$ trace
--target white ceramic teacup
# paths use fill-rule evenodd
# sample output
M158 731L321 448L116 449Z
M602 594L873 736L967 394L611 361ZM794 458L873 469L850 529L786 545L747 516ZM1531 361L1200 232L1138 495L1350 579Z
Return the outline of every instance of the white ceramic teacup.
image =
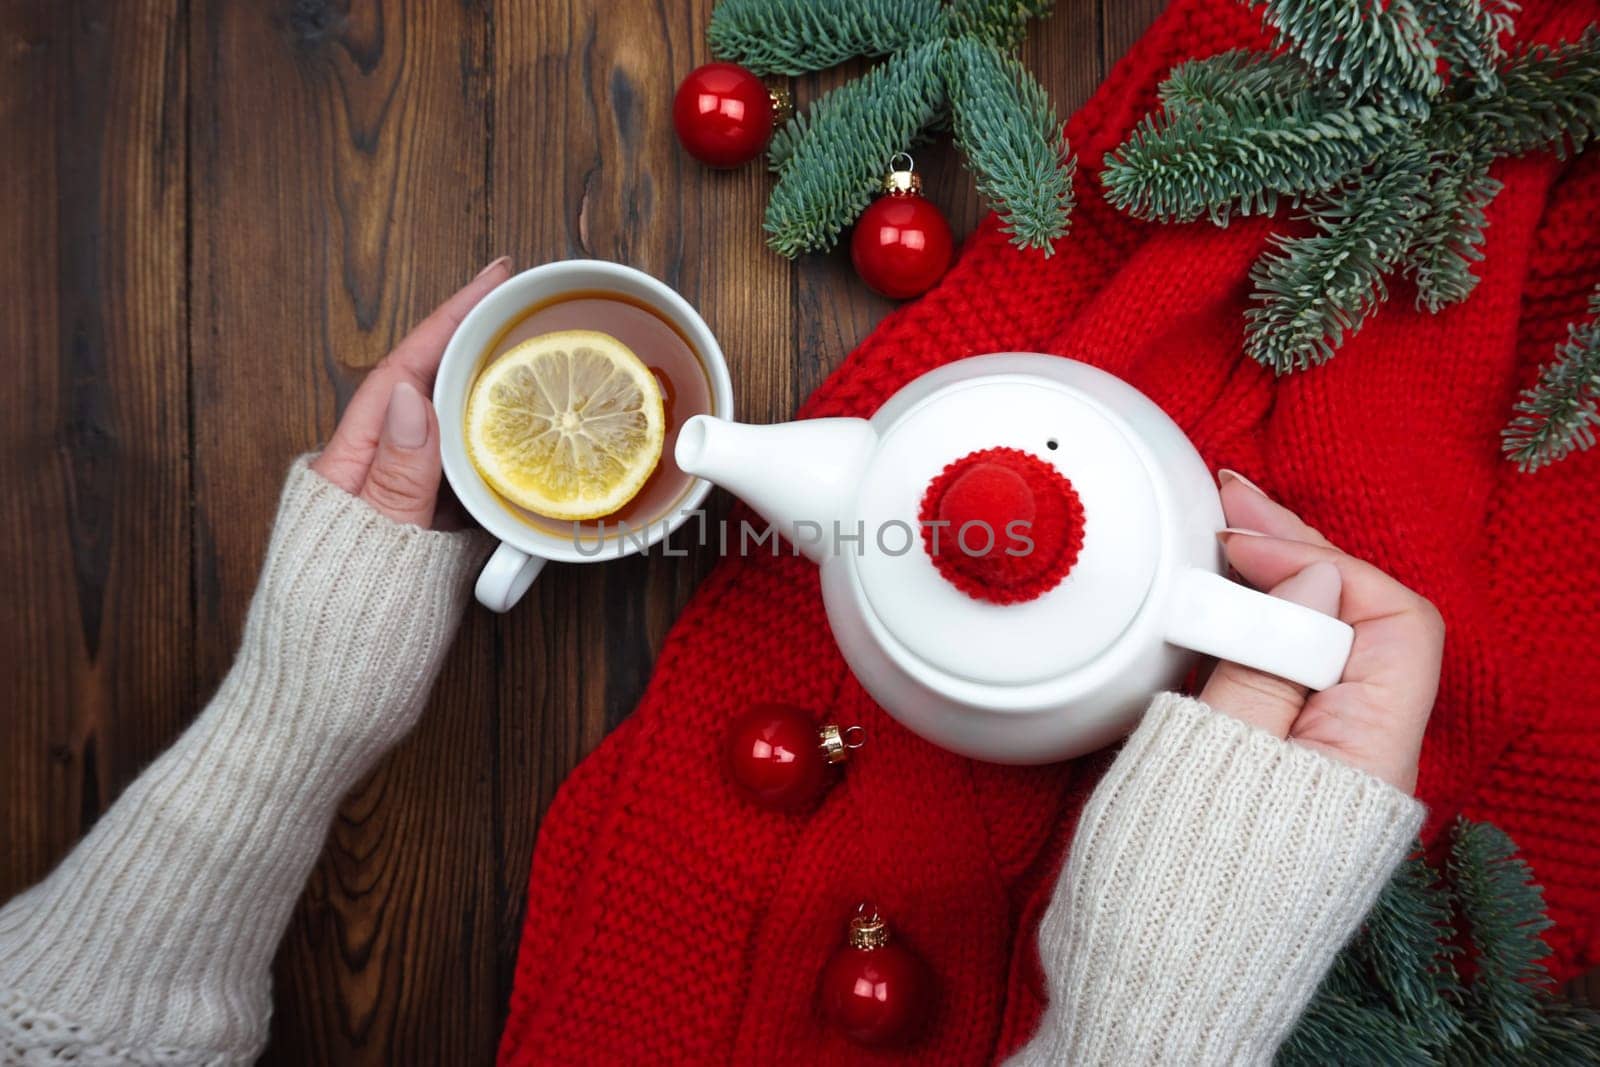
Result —
M483 357L505 328L532 308L571 293L611 292L648 306L683 333L698 356L709 380L713 416L733 417L731 380L721 349L705 322L682 296L658 280L633 268L601 260L569 260L542 265L518 274L496 288L469 313L450 340L436 378L433 399L439 419L444 473L463 507L500 543L481 573L475 588L477 600L494 611L505 612L523 596L547 561L586 562L639 552L658 542L682 525L710 491L711 483L697 477L668 514L655 518L636 536L616 539L604 552L572 535L559 535L536 528L512 511L485 483L467 457L463 426L467 398Z

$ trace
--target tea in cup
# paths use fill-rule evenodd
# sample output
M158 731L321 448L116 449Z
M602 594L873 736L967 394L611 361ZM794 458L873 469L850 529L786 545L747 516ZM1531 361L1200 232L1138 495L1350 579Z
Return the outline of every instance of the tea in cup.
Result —
M680 470L673 457L677 435L683 423L696 414L732 415L731 381L719 345L702 319L678 293L642 272L609 261L579 260L546 264L516 275L495 289L467 315L449 343L436 380L434 400L440 422L444 472L456 494L473 518L502 542L477 580L476 598L492 610L505 611L524 595L546 560L581 562L639 552L664 539L693 513L709 492L710 484ZM476 429L481 441L486 417L471 405L482 404L489 378L522 368L511 364L553 355L563 357L576 353L589 362L612 358L624 388L629 374L643 383L629 395L648 393L649 420L633 411L629 417L663 438L653 468L633 471L619 506L600 515L579 502L546 504L535 488L523 493L477 451L468 435ZM537 385L537 402L581 413L585 397L549 396L566 384L564 363L550 382ZM519 424L511 411L499 431L501 443ZM528 425L549 426L548 412Z

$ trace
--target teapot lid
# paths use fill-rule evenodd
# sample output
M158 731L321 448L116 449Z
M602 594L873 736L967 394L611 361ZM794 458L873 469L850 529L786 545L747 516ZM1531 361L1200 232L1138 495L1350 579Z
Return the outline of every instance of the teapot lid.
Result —
M1126 426L1098 402L1063 383L1031 374L998 374L955 382L922 399L880 431L879 445L859 486L858 571L864 594L875 615L898 642L939 671L985 685L1030 685L1081 669L1108 650L1120 637L1148 597L1161 554L1161 515L1149 469ZM1068 523L1064 530L973 529L958 542L959 530L939 527L941 560L930 551L929 520L961 475L983 468L966 479L990 478L975 495L1010 502L1018 475L1040 493L1059 494L1067 510L1043 499L1042 517ZM987 595L972 582L973 568L960 566L987 548L991 558L1009 552L1028 578L1023 595ZM1018 510L1002 502L993 513L1035 517L1032 503ZM985 513L981 504L942 512L946 519ZM1061 559L1033 561L1033 551L1056 552L1066 541ZM990 472L996 460L1011 471Z

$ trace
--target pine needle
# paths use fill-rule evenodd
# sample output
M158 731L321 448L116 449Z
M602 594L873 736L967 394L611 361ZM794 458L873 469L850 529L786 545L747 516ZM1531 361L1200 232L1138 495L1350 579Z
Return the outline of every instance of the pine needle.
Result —
M1344 949L1276 1057L1279 1067L1327 1067L1331 1065L1481 1067L1574 1067L1600 1062L1600 1013L1556 999L1536 961L1548 952L1540 936L1547 927L1542 896L1508 838L1492 825L1458 820L1451 830L1451 856L1442 873L1419 855L1406 863L1387 887L1360 931ZM1462 983L1450 961L1467 944L1479 966L1473 983Z
M1061 125L1043 89L1017 60L973 37L954 39L945 51L955 139L976 174L978 191L996 206L1004 229L1019 246L1049 250L1067 231L1074 202L1072 186L1075 165Z
M1576 42L1552 46L1540 45L1520 49L1502 71L1499 90L1451 102L1432 132L1441 148L1476 144L1498 156L1519 155L1534 151L1549 151L1564 159L1581 150L1600 126L1600 33L1592 28Z
M1252 270L1257 306L1246 312L1246 353L1279 374L1325 362L1387 296L1384 280L1410 246L1425 201L1427 165L1425 152L1415 146L1386 160L1371 174L1310 204L1310 221L1320 233L1298 238L1277 237Z
M949 7L950 28L953 37L971 37L1007 51L1014 49L1022 42L1028 21L1048 14L1054 5L1054 0L953 0Z
M1591 1067L1600 1062L1600 1019L1592 1009L1580 1007L1548 997L1541 1005L1541 1012L1528 1035L1526 1043L1517 1056L1499 1054L1495 1062L1513 1064L1517 1067Z
M1419 855L1405 862L1381 895L1347 957L1355 961L1369 995L1379 996L1422 1040L1441 1045L1453 1039L1463 1023L1456 1006L1463 990L1452 960L1461 952L1452 941L1453 894Z
M819 99L802 120L792 121L775 136L771 154L782 160L778 180L770 196L764 222L770 247L786 257L833 247L841 230L862 212L880 187L887 162L938 119L945 97L941 68L944 40L937 40L894 55L868 73Z
M1328 191L1373 161L1390 144L1390 135L1407 127L1408 119L1368 105L1348 106L1321 90L1308 89L1282 96L1230 96L1218 102L1188 103L1176 111L1157 112L1143 119L1127 142L1107 155L1103 179L1110 203L1138 218L1182 223L1206 215L1223 226L1234 211L1242 215L1272 213L1282 196L1297 204L1301 198Z
M1277 31L1296 54L1313 68L1331 75L1353 98L1379 93L1401 109L1426 113L1427 101L1442 88L1438 70L1438 51L1425 32L1422 19L1412 0L1389 0L1381 4L1368 0L1266 0L1260 3L1265 23Z
M1594 447L1600 416L1596 405L1600 400L1600 285L1590 296L1588 307L1589 321L1569 326L1568 340L1557 348L1555 361L1542 368L1536 384L1523 392L1515 406L1516 416L1502 434L1502 451L1525 472L1562 460L1571 453Z
M1274 1058L1277 1067L1326 1067L1351 1064L1380 1065L1387 1067L1434 1067L1437 1061L1395 1015L1380 1006L1369 1006L1319 990L1300 1022Z
M1244 50L1231 50L1211 57L1187 61L1172 69L1158 88L1161 103L1168 112L1208 106L1223 107L1231 100L1250 97L1275 96L1299 93L1316 87L1313 73L1293 55L1272 55Z
M1460 822L1454 832L1448 868L1463 923L1473 942L1476 973L1466 995L1468 1022L1459 1043L1469 1047L1525 1049L1538 1025L1550 980L1540 961L1550 952L1541 937L1552 924L1544 915L1543 895L1526 864L1516 856L1515 846L1503 832L1489 824Z
M1438 44L1438 50L1457 77L1471 77L1477 92L1491 92L1499 89L1498 65L1506 57L1499 38L1511 32L1516 5L1498 0L1414 0L1418 13Z
M706 33L713 56L740 64L759 75L795 75L831 67L852 58L883 56L944 35L946 14L942 0L721 0L714 10Z
M1490 161L1485 155L1469 152L1435 155L1434 168L1425 197L1425 214L1419 222L1405 265L1416 281L1418 306L1435 313L1446 306L1465 300L1478 283L1471 266L1485 257L1480 247L1485 243L1486 206L1498 193L1502 184L1488 175Z

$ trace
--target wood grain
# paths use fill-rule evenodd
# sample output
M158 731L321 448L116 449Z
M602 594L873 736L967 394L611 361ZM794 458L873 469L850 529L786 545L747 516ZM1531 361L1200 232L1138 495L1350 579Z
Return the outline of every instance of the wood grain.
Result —
M432 2L239 4L219 0L194 4L193 335L197 624L214 639L201 659L207 683L221 677L249 595L285 464L326 436L364 369L376 361L417 320L487 262L488 18L481 6ZM279 956L272 1061L302 1063L474 1062L489 1057L501 1009L492 825L495 700L492 635L482 622L466 628L441 677L433 707L416 734L348 798Z
M0 687L0 899L40 876L98 816L106 804L183 726L195 705L189 596L189 439L186 415L185 48L181 2L120 5L110 1L69 6L14 3L0 7L0 135L8 174L0 211L10 250L0 265L0 342L6 386L0 390L0 523L0 579L11 605L0 616L0 643L7 661Z

